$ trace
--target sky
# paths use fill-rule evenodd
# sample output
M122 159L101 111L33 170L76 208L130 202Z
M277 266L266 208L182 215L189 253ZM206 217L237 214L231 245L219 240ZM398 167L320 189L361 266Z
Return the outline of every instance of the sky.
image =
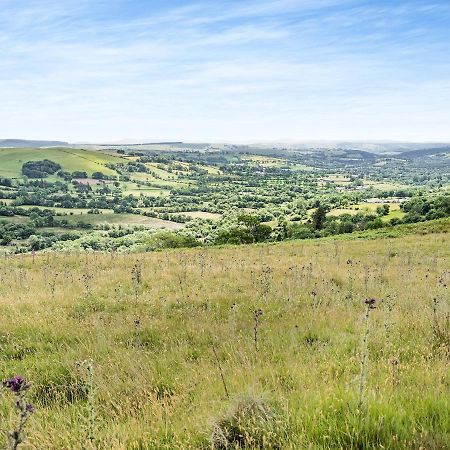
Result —
M250 142L318 140L380 140L450 142L450 1L392 0L192 0L0 0L0 138L55 139L73 142L154 141L167 140L207 142Z

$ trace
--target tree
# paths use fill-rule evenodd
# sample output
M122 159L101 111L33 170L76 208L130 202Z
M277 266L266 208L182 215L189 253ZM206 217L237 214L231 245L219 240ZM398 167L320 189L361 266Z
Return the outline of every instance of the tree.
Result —
M326 212L327 214L326 208L319 204L316 210L313 212L312 217L312 225L315 230L319 230L323 229L326 218Z
M101 172L99 171L92 173L92 178L94 179L101 180L105 179L105 175Z
M72 174L72 176L73 178L84 179L88 177L86 172L82 171L74 171Z
M62 167L57 163L46 159L41 161L28 161L22 165L22 173L29 178L44 178L57 172Z
M288 237L289 233L288 223L285 216L283 215L278 217L277 224L276 229L275 227L274 234L275 240L280 241L284 240Z
M388 204L383 204L382 206L378 206L376 209L377 214L380 216L385 216L389 214L390 209L390 205Z
M239 224L244 226L244 235L246 234L248 236L247 241L250 242L263 242L269 239L272 229L270 226L262 224L260 219L258 217L246 214L243 214L238 217Z

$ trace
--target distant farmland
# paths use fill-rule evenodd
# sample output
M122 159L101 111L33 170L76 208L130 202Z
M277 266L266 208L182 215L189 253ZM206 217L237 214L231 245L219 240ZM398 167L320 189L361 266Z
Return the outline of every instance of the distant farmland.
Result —
M48 159L61 165L63 170L68 172L79 171L84 171L90 176L93 172L100 171L107 175L116 175L116 172L106 167L105 163L115 163L123 161L122 158L105 153L89 150L58 148L47 148L43 149L39 148L32 149L28 148L21 149L15 148L0 148L0 177L14 178L18 178L22 177L21 169L23 164L28 161L36 161Z

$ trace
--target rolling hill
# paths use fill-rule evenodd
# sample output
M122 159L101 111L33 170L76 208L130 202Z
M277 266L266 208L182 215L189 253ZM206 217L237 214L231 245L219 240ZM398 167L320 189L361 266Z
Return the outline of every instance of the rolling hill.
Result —
M445 147L426 148L420 149L407 151L399 154L398 157L402 158L406 158L410 159L423 157L430 156L439 155L443 154L450 153L450 145Z
M89 150L65 148L0 148L0 176L10 178L18 178L22 177L21 169L23 164L28 161L36 161L46 159L59 163L64 171L70 172L77 171L85 171L89 176L96 171L100 171L108 175L112 175L116 172L104 166L107 163L112 163L124 161L120 157L97 151Z

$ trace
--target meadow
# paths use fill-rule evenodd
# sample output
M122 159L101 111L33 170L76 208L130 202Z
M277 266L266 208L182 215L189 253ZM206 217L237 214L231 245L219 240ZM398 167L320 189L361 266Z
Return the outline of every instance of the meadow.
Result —
M450 254L448 221L407 226L397 237L386 237L387 229L342 237L244 246L204 248L138 254L58 253L7 255L0 260L0 319L1 371L4 379L21 374L32 384L26 395L36 410L26 423L23 449L201 449L213 448L324 449L446 449L450 440L449 401L449 310ZM0 398L3 431L14 429L18 416L10 391Z

